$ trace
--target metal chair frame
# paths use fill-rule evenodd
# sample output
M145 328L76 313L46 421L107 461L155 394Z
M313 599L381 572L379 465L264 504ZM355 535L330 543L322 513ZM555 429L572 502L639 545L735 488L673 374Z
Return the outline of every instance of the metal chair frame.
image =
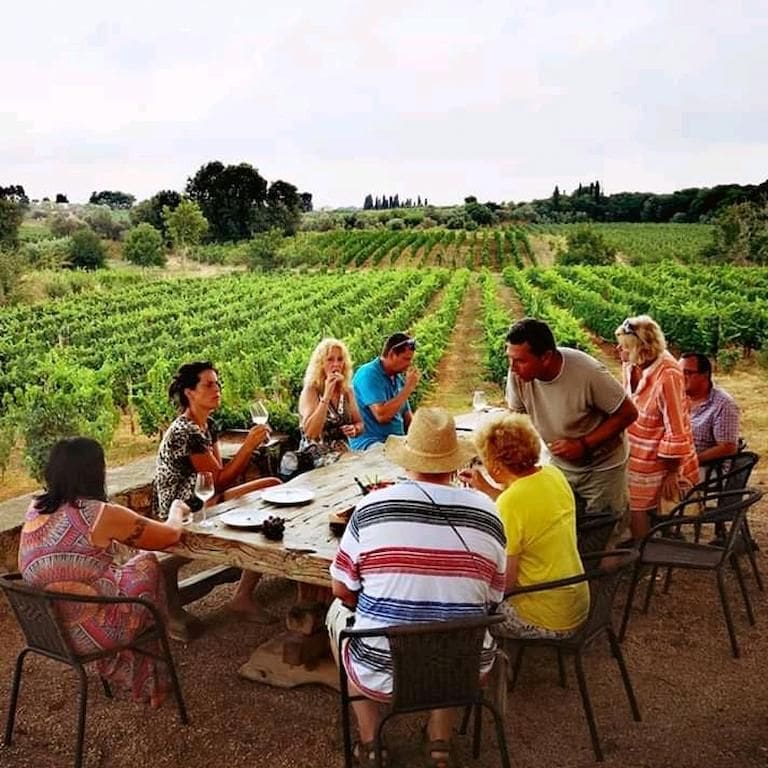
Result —
M663 591L668 592L673 568L714 571L733 656L738 659L740 653L724 581L723 568L729 563L735 574L744 603L748 621L751 625L755 624L754 614L738 558L734 550L738 535L745 535L745 523L747 510L763 496L762 492L751 487L708 494L697 498L690 498L678 505L668 519L654 526L639 544L639 554L628 593L619 636L621 642L625 636L635 592L643 566L651 566L651 572L642 612L647 613L654 590L656 576L660 567L668 568ZM678 532L682 526L698 526L726 521L729 525L724 548L676 539L662 538L667 531ZM701 508L702 503L705 512L698 515L685 515L686 507Z
M560 687L566 687L565 654L572 655L584 712L586 718L595 759L600 762L604 759L603 753L583 665L584 652L594 640L603 634L607 634L612 654L617 663L632 715L635 721L641 721L641 716L627 667L612 622L612 608L621 573L637 561L638 555L636 550L618 549L584 555L585 563L598 563L583 574L559 580L515 588L509 594L513 595L539 592L565 586L589 582L591 594L589 615L582 625L572 636L558 639L534 638L504 638L519 647L512 668L512 688L516 685L522 664L525 648L529 646L550 647L556 649L557 655Z
M350 695L348 675L343 662L343 644L350 639L382 637L389 641L393 664L393 689L388 711L377 727L374 744L376 765L381 766L382 735L385 724L395 715L451 707L467 707L467 717L474 708L473 758L479 757L483 706L490 711L494 719L498 746L504 768L510 767L502 717L497 709L484 695L481 679L481 653L488 628L503 621L503 615L492 615L452 621L409 624L369 630L348 629L341 632L339 639L339 664L342 724L345 767L351 768L353 759L351 734L350 703L366 697Z
M131 650L163 662L167 665L180 720L184 724L188 724L188 716L168 641L164 620L156 606L142 598L79 595L45 590L23 583L20 574L0 576L0 587L4 591L24 635L26 644L18 654L14 670L10 701L3 744L11 746L20 689L24 661L29 653L34 653L67 665L74 669L78 677L78 704L76 722L75 768L81 768L83 759L87 698L87 677L84 666L99 659L110 657L124 650ZM143 606L152 616L153 624L132 641L107 650L81 654L73 651L55 608L60 603L85 604L131 604ZM162 649L161 655L140 647L151 641L159 641ZM112 699L112 692L107 680L100 677L105 696Z

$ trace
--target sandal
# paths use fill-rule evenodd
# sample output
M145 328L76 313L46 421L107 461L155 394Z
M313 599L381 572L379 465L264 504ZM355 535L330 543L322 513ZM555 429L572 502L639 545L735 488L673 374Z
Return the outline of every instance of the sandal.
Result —
M427 757L431 768L449 768L453 765L452 756L452 745L450 740L438 740L427 741Z
M365 743L357 741L353 747L353 756L355 760L360 768L374 768L377 766L376 759L375 742L371 741ZM389 755L386 748L382 745L380 754L381 760L380 764L382 768L387 768Z

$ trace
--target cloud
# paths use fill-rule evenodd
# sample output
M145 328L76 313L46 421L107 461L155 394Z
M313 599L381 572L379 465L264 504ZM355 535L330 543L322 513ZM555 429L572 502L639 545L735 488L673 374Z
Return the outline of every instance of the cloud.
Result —
M482 199L517 200L548 195L556 183L565 188L598 177L607 189L670 189L728 181L755 182L766 166L766 107L762 74L768 67L768 6L755 0L727 4L653 1L641 4L592 0L525 2L428 0L374 6L342 0L261 5L231 0L210 4L137 1L121 16L101 3L74 0L66 4L44 1L30 8L4 8L4 44L0 64L7 77L0 103L0 182L22 184L33 197L66 191L72 200L84 200L93 189L118 188L145 198L161 188L182 188L187 177L206 161L251 162L269 179L284 178L314 193L317 204L360 204L366 192L425 196L438 203L454 202L471 193Z

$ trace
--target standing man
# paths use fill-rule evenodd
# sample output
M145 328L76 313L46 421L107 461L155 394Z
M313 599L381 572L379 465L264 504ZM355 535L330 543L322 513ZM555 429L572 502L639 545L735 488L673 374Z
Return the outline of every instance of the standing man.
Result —
M351 516L330 569L334 598L326 617L333 651L337 655L339 633L353 622L355 629L376 629L400 624L448 620L482 616L503 599L505 586L506 542L501 521L490 498L473 490L452 485L456 470L468 464L477 451L472 444L458 440L453 418L442 408L424 408L417 410L407 437L389 436L384 449L387 457L406 470L409 479L372 493L359 502ZM352 694L366 697L353 703L361 740L356 749L359 766L373 765L373 739L383 714L382 708L392 693L392 661L386 638L353 638L343 647L341 660L348 674ZM451 761L451 736L456 717L456 709L432 710L427 727L428 755L433 765L450 765ZM494 642L487 633L483 656L483 671L489 670L494 660Z
M609 510L622 518L615 534L620 534L629 523L627 462L628 450L624 431L637 417L637 411L621 385L604 366L592 357L578 350L556 346L552 331L544 321L525 317L511 326L506 338L506 351L510 366L506 390L507 404L511 410L528 414L548 448L554 465L563 471L577 498L577 513L596 514Z
M729 393L713 384L711 362L705 354L686 351L681 357L680 363L684 376L685 388L690 404L691 423L696 452L700 464L715 459L732 454L737 452L740 429L740 413L738 405Z
M350 439L350 449L355 450L364 450L377 443L384 443L389 435L402 436L407 432L412 414L408 399L419 383L421 373L411 366L417 341L405 333L398 332L392 335L386 340L380 356L361 366L355 373L353 379L354 394L363 419L364 427L362 434Z

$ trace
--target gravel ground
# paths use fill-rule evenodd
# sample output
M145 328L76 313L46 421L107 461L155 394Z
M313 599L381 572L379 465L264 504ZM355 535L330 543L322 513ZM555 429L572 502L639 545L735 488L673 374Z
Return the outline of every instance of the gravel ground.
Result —
M598 642L586 658L586 669L608 768L635 766L768 766L768 688L765 675L768 637L762 628L767 620L766 593L759 593L751 576L747 579L759 624L750 629L732 579L729 591L743 657L732 659L712 574L677 574L670 595L657 595L647 616L635 611L624 649L643 717L641 724L632 720L617 671L606 644ZM236 672L254 647L277 630L234 621L220 610L232 587L221 587L193 607L206 622L208 631L190 644L172 643L192 723L186 727L179 725L171 701L154 713L123 698L105 699L95 679L90 687L85 764L89 768L129 768L175 766L187 768L273 766L343 766L336 692L313 685L284 691L241 679ZM553 655L528 653L516 691L510 693L506 730L513 766L589 766L594 759L571 664L567 689L559 689ZM76 680L69 670L40 658L32 658L23 682L14 746L0 749L0 767L55 768L72 765ZM419 732L423 716L398 718L388 733L393 765L407 767L425 764ZM0 701L5 718L12 666L22 640L6 602L0 599ZM285 612L294 598L295 587L283 579L264 579L258 591L275 609ZM486 719L479 766L499 765L490 720ZM768 505L764 499L753 519L754 534L768 552ZM459 739L459 765L474 765L466 740ZM624 592L617 599L617 625ZM765 555L759 556L766 578Z

